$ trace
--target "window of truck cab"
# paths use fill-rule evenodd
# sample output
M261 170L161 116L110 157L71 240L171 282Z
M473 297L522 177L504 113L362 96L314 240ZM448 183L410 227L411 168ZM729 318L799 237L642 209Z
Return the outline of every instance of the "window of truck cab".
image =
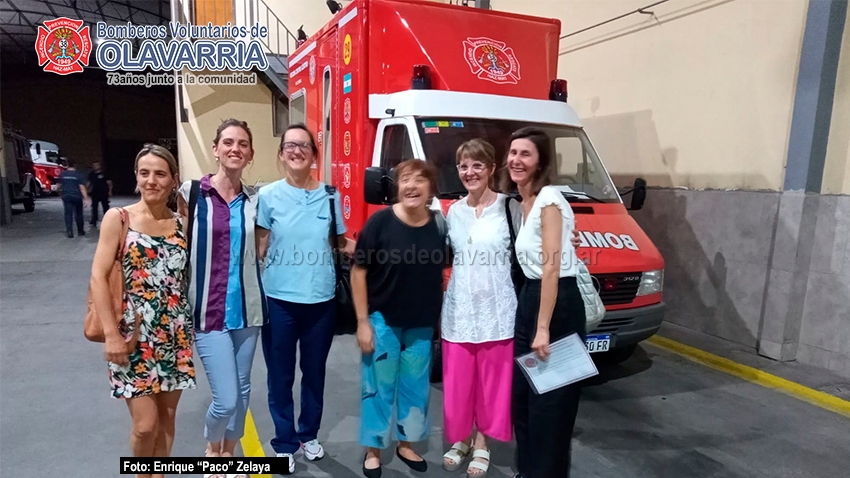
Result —
M433 118L417 117L416 122L426 158L434 163L438 171L438 191L443 195L466 194L456 168L456 152L460 145L471 139L481 138L495 147L497 164L502 168L507 157L509 138L514 131L530 126L542 129L551 139L553 159L557 162L551 183L563 192L570 202L593 202L620 203L620 197L585 133L581 128L562 125L538 124L518 121L474 118Z
M409 159L415 159L407 125L402 123L390 124L385 127L383 132L381 156L381 166L389 171L403 161Z

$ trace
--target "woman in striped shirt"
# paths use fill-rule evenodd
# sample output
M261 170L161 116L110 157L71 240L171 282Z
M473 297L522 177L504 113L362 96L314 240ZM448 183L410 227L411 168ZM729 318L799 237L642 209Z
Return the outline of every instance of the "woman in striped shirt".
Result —
M203 177L198 181L187 181L180 187L180 213L188 219L191 277L188 295L192 308L197 350L205 369L212 393L212 401L206 414L204 435L208 443L205 456L232 456L237 442L242 437L250 392L251 368L261 326L267 322L268 311L263 291L254 235L258 195L254 189L242 183L242 172L253 160L252 134L246 122L228 118L218 127L212 148L219 170Z

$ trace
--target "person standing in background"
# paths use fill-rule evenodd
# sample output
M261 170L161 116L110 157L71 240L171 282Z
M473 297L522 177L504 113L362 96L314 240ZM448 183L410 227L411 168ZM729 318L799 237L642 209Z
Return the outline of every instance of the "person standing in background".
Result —
M113 184L106 174L103 170L99 161L92 164L93 169L88 176L88 183L90 188L91 202L91 218L90 223L93 228L97 227L98 219L98 206L101 205L103 210L104 216L109 208L109 199L112 195L112 190Z
M73 238L73 224L75 218L79 236L85 236L83 213L83 204L89 202L89 198L84 179L81 173L76 170L76 166L74 160L68 160L67 169L60 174L59 181L64 208L64 214L67 238Z

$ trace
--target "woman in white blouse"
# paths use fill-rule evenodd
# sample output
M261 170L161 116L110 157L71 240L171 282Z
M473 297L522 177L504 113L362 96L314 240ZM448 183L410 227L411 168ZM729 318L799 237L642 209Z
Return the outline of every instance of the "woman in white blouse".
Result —
M450 206L447 217L450 244L454 252L454 262L442 309L442 355L444 394L444 427L447 440L454 445L444 456L444 468L450 471L458 470L468 458L472 459L467 469L467 476L483 476L488 472L490 456L485 436L506 442L512 439L511 404L514 323L517 300L510 274L510 240L504 205L506 196L495 192L492 187L496 164L494 147L482 139L473 139L461 145L455 154L459 176L469 195ZM477 430L473 440L473 425Z
M543 130L529 127L518 130L511 137L507 160L508 175L503 178L502 191L518 190L522 198L522 219L515 246L517 257L526 279L519 296L514 335L515 356L524 355L533 350L541 360L548 360L550 343L574 333L578 333L583 343L586 337L584 304L576 282L577 266L574 246L570 239L575 224L573 210L558 189L549 183L555 164L551 140ZM571 440L580 398L580 384L573 384L539 395L534 392L521 372L514 372L512 416L517 445L517 476L524 478L569 477L571 458Z

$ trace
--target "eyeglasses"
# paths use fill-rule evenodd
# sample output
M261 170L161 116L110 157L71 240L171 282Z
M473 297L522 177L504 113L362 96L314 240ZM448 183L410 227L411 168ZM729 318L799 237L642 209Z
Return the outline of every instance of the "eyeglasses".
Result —
M294 151L297 147L304 151L311 149L311 143L301 142L284 142L283 145L283 151Z
M459 165L458 164L457 168L460 173L467 173L470 169L476 173L481 173L487 169L487 165L480 163L472 163L471 167L465 164Z

